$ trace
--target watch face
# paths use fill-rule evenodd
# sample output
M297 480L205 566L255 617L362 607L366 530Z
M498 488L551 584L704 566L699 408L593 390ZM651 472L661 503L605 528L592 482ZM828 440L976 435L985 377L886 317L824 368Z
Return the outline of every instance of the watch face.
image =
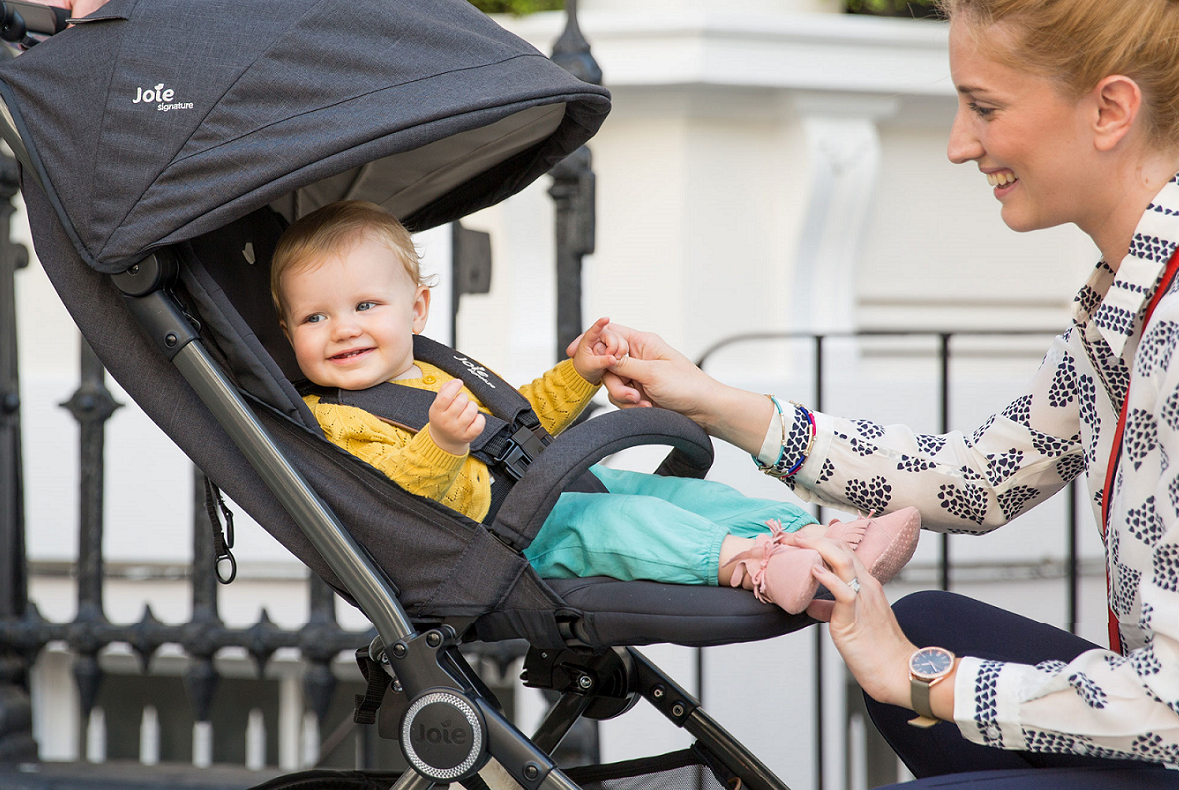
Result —
M953 666L954 656L950 651L939 647L927 647L915 652L910 659L910 670L916 677L924 679L932 679L947 673Z

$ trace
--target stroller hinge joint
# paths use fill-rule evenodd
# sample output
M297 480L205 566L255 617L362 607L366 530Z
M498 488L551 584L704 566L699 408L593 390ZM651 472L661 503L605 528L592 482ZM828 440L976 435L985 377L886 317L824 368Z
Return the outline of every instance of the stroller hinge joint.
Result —
M162 290L158 290L143 296L125 296L125 301L140 323L147 331L160 350L170 361L183 348L193 341L200 339L197 332L180 307L172 297Z

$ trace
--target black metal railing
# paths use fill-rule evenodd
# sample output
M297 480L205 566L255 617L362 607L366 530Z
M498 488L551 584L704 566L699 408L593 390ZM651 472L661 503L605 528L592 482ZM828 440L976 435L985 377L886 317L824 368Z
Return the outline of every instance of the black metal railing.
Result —
M22 657L28 668L50 642L63 642L70 647L81 712L85 723L93 710L104 674L99 663L99 653L112 644L124 643L134 651L143 672L163 645L180 645L189 659L183 680L197 724L209 724L214 696L220 677L213 658L224 647L239 647L248 652L260 676L278 648L297 647L308 668L304 675L304 696L322 726L337 682L330 666L340 652L365 645L376 632L344 630L336 621L334 592L316 576L309 579L310 615L305 627L287 630L271 622L264 608L255 624L244 628L227 627L219 617L212 526L207 513L202 473L193 469L194 502L192 531L191 620L173 625L159 621L147 605L138 623L115 624L108 621L104 601L103 513L105 424L119 406L106 386L105 370L84 340L81 345L81 380L78 390L62 406L70 411L80 426L80 498L78 556L76 564L77 612L73 622L57 623L43 619L33 603L0 619L0 645ZM193 754L196 764L211 762L211 754Z
M27 266L29 258L26 248L12 242L6 232L0 235L0 619L11 620L24 614L27 603L27 584L24 545L24 516L22 456L16 326L15 273ZM31 707L28 684L29 657L10 647L2 647L0 655L0 759L17 760L35 757L36 747L31 734ZM12 200L19 190L19 176L15 160L0 156L0 228L8 228L14 211Z

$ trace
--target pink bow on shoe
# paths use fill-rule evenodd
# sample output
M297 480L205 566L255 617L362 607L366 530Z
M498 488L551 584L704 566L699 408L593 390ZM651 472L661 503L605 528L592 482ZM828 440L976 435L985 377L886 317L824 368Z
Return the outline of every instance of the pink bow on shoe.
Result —
M822 559L816 551L795 546L792 534L783 530L778 520L772 519L766 522L771 534L758 536L753 547L734 556L726 566L736 564L730 583L732 587L743 587L747 577L756 598L763 603L774 603L793 615L801 613L813 598L819 584L810 569L822 565Z

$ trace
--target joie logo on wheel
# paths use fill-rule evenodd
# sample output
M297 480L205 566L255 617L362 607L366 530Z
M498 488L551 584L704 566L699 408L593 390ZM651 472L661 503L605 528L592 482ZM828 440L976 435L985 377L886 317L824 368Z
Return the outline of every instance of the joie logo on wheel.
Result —
M487 760L486 727L479 709L458 690L441 689L421 695L410 705L401 722L401 746L406 759L422 775L437 782L458 782L478 771Z
M174 110L191 110L194 106L192 102L185 102L175 101L175 90L165 87L164 83L159 83L154 86L142 87L137 87L135 97L132 101L133 104L156 105L156 110L160 112L166 112Z
M465 747L469 742L469 731L462 725L452 726L451 719L444 719L435 727L428 727L420 722L414 722L412 733L416 741L434 744L451 744Z

